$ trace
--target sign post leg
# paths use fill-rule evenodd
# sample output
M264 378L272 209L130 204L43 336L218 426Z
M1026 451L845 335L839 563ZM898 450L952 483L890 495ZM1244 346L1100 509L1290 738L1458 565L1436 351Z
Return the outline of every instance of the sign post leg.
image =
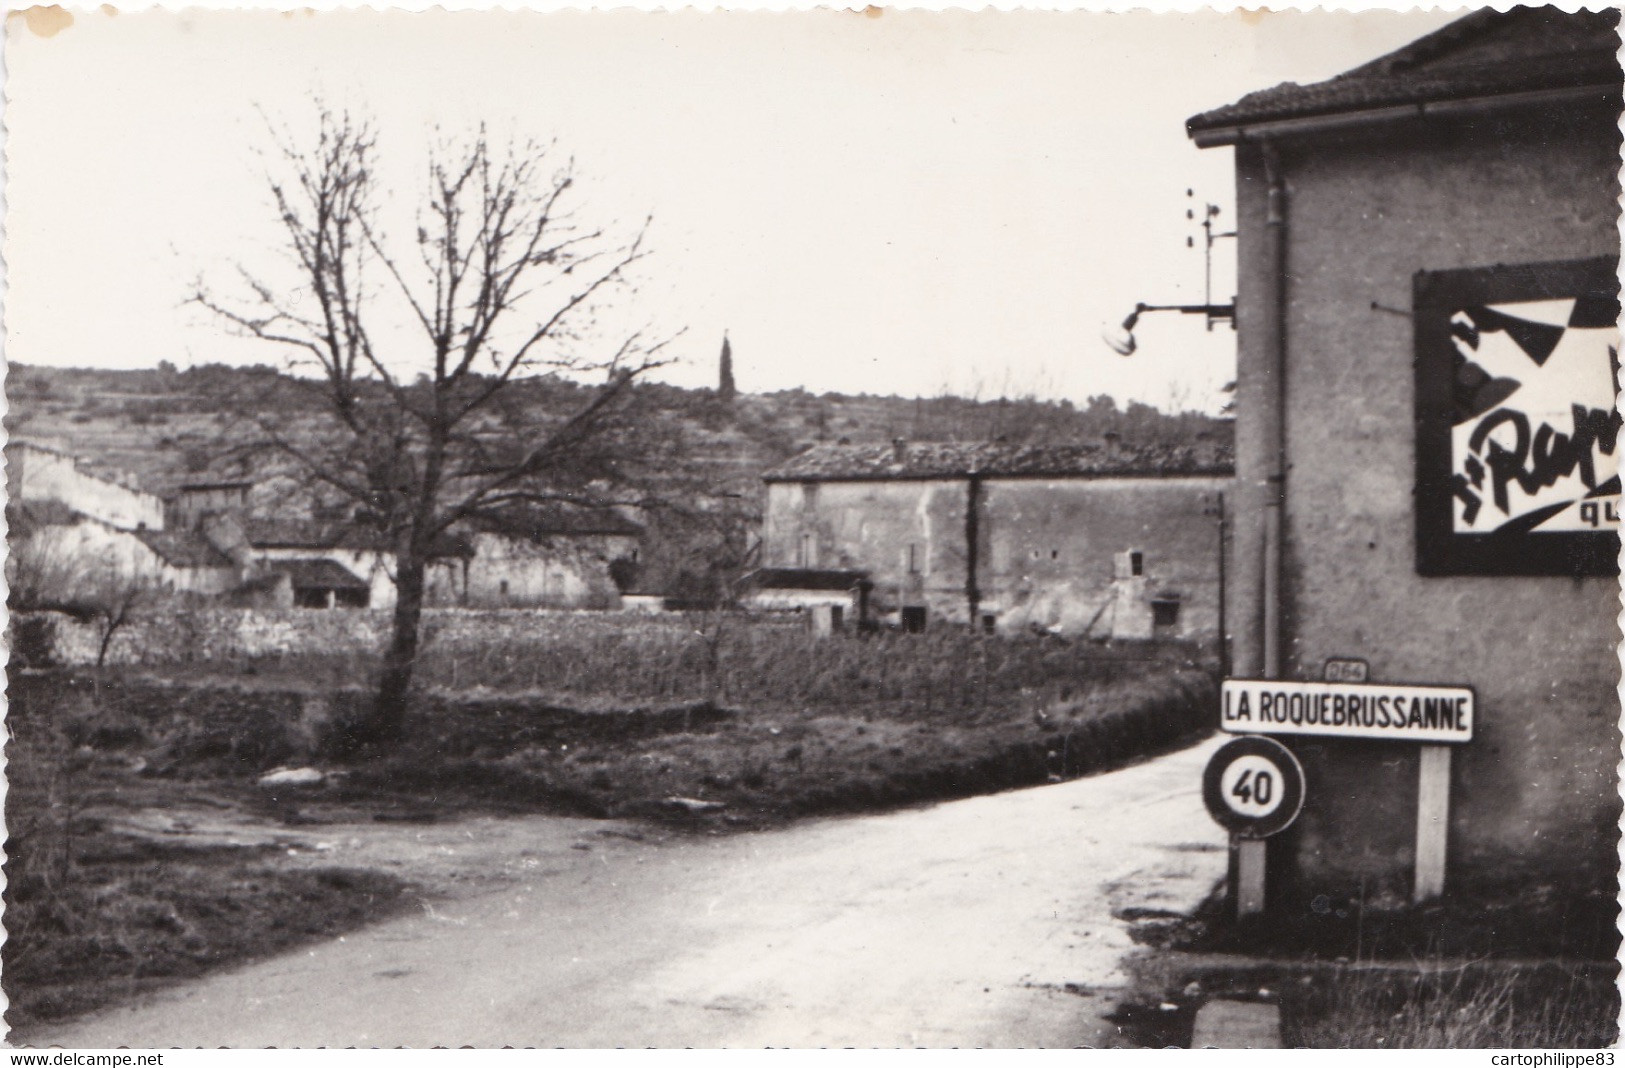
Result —
M1238 918L1263 912L1265 903L1265 869L1266 843L1264 839L1241 838L1238 843L1238 872L1236 900Z
M1415 871L1413 901L1418 903L1440 896L1444 889L1449 807L1449 788L1451 757L1450 747L1443 745L1422 745L1420 749Z

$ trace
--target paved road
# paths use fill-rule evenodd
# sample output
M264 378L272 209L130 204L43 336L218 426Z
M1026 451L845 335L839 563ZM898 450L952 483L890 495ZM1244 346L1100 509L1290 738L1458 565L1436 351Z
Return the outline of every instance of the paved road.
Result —
M186 986L72 1024L13 1035L11 1041L76 1047L533 1045L552 1047L1070 1046L1111 1044L1116 1028L1102 1019L1124 979L1119 961L1134 945L1112 911L1132 906L1188 911L1224 874L1223 835L1202 810L1198 779L1216 741L1095 778L877 816L820 820L779 831L650 843L615 836L556 850L503 889L435 905L413 916ZM506 823L505 839L547 838L553 823L535 817Z

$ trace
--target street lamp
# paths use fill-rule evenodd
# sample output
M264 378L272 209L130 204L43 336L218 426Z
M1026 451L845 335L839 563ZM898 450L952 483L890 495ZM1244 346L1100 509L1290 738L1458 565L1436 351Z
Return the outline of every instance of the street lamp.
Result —
M1137 344L1133 332L1141 315L1147 312L1171 311L1186 314L1200 314L1206 316L1209 324L1220 319L1234 322L1235 308L1234 302L1222 305L1207 304L1195 305L1153 305L1142 302L1136 304L1134 309L1118 328L1108 328L1102 332L1102 338L1109 347L1118 354L1126 357L1136 352Z

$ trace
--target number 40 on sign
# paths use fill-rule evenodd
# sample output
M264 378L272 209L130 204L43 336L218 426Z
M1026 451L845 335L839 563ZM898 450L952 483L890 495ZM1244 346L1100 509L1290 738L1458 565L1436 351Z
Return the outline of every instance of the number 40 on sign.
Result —
M1260 839L1277 833L1293 823L1301 809L1304 795L1304 776L1297 758L1284 746L1272 739L1258 736L1236 738L1217 750L1207 766L1203 786L1204 802L1216 821L1241 838Z

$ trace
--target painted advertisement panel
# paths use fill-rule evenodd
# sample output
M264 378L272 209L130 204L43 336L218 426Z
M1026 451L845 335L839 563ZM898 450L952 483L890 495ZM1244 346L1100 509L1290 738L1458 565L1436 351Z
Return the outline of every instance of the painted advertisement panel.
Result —
M1418 570L1423 574L1616 574L1621 486L1617 450L1621 418L1615 406L1619 336L1615 260L1605 259L1421 273L1415 279L1418 421Z

